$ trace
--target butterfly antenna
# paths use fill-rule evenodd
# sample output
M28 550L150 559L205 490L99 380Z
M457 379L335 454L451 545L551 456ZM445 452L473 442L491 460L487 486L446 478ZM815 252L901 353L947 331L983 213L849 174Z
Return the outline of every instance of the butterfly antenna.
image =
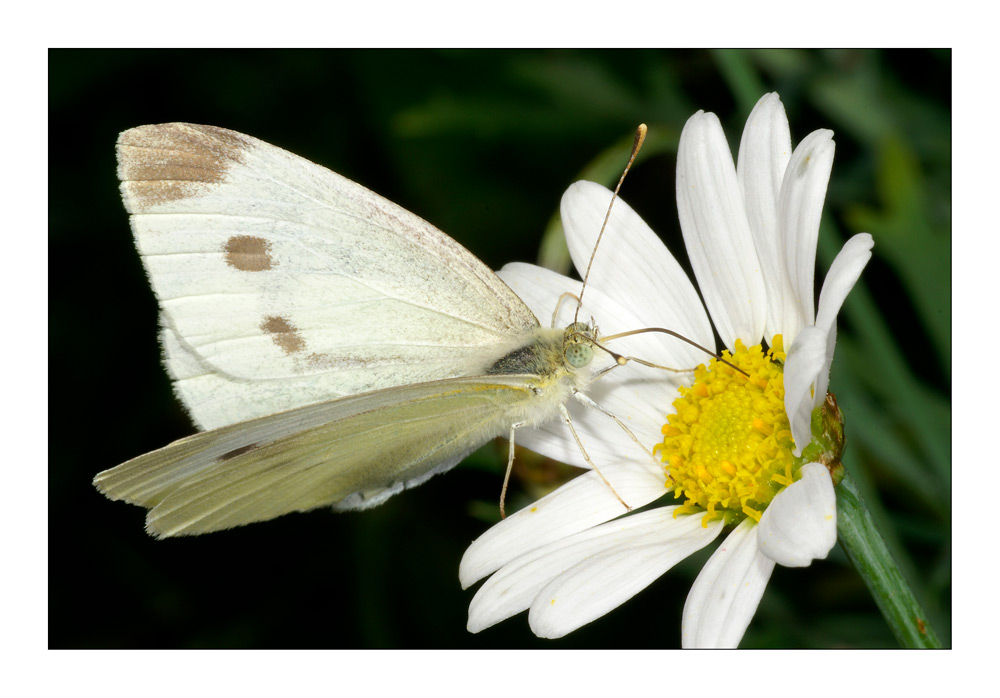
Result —
M719 354L697 343L691 339L675 331L664 328L644 328L601 337L602 343L633 335L650 332L657 332L667 334L681 340L715 358L719 362L726 365L749 379L749 374L732 363ZM673 372L689 372L695 369L678 369L662 366L634 357L629 357L618 354L595 342L594 344L610 354L616 361L616 365L623 365L629 361L633 361L648 366ZM601 373L615 367L613 365Z
M585 291L593 262L599 245L610 217L612 207L626 176L630 169L646 137L647 129L646 124L640 124L637 128L630 156L613 194L597 240L595 244L584 276L576 312L574 318L574 323L578 321L579 312L582 305L582 298Z

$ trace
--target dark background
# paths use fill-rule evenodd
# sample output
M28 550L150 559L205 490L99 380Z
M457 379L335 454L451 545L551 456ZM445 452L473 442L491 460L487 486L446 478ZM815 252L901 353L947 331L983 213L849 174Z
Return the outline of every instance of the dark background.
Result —
M494 521L506 446L488 446L459 468L372 511L336 515L320 511L197 538L157 541L143 533L143 509L107 500L90 485L93 474L192 432L159 364L155 301L147 286L117 190L113 144L120 131L137 125L178 120L222 126L256 136L344 174L418 214L460 241L494 269L514 260L533 261L563 190L586 171L612 174L622 165L635 124L645 120L654 135L623 193L686 265L673 195L676 141L685 120L699 108L718 113L735 150L746 116L761 94L777 89L788 111L794 144L815 128L833 128L838 145L820 244L817 281L846 237L863 229L875 237L875 257L843 310L832 386L847 416L847 460L943 641L950 644L951 248L951 56L949 51L205 51L50 51L50 287L49 640L51 648L228 647L558 647L677 647L683 599L711 548L684 562L618 610L557 642L534 638L523 614L475 636L464 630L471 591L461 591L456 574L463 551ZM777 567L742 647L894 646L894 641L860 579L837 547L828 560L801 571ZM519 454L522 467L511 509L536 497L555 466ZM615 146L613 166L599 166L600 155Z

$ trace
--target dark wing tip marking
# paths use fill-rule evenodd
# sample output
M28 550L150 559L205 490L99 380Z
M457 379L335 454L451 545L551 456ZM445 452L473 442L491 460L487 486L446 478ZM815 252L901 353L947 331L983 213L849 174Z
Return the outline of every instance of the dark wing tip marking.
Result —
M216 127L181 123L169 123L136 127L120 134L117 147L119 177L127 194L131 195L138 213L160 204L168 203L197 195L205 184L213 184L223 181L231 165L244 162L246 151L254 145L252 139L237 132Z

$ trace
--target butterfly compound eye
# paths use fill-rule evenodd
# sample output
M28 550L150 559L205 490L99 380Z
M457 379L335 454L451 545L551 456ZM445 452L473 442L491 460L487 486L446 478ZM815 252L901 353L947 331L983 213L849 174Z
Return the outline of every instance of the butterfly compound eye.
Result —
M593 358L593 349L590 345L580 341L574 343L570 343L565 346L564 353L567 362L575 368L580 368L590 364Z

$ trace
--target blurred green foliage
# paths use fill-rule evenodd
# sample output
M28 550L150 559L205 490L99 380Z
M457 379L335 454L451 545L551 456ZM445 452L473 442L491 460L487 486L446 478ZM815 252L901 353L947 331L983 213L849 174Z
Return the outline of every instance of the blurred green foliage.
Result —
M638 122L650 124L650 140L622 193L686 265L673 196L676 140L686 119L699 109L718 113L735 149L747 114L763 92L780 92L797 142L817 127L834 129L837 149L820 242L817 282L846 238L859 230L873 234L876 255L844 307L831 386L848 420L846 462L945 646L950 644L951 566L951 56L949 51L374 51L53 51L50 55L50 434L50 642L52 647L666 647L678 646L682 601L709 550L686 561L620 609L558 642L537 640L522 615L475 636L464 631L471 591L460 590L456 571L463 551L494 519L505 447L487 446L460 468L369 512L339 515L317 512L200 538L159 542L144 536L140 509L105 500L89 484L94 473L191 432L159 366L155 307L134 248L117 191L113 148L117 132L139 124L180 120L224 126L262 138L359 181L447 231L491 266L536 259L563 190L580 176L615 181ZM838 548L828 560L801 571L777 568L742 647L881 647L895 644L865 588ZM526 477L512 509L535 495L537 472ZM551 265L561 265L558 240L547 239L543 257Z

